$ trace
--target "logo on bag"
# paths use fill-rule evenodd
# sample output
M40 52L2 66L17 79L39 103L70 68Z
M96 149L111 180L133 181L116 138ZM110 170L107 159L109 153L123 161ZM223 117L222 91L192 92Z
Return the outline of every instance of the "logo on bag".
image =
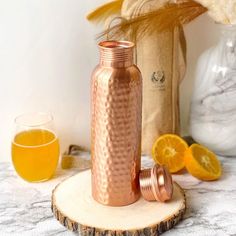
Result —
M163 90L165 89L165 76L164 71L156 71L158 72L153 72L151 78L152 81L158 89Z

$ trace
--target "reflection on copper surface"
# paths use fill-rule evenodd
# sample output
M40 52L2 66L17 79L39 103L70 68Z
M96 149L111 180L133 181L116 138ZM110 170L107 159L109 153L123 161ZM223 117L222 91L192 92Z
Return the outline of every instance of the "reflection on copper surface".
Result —
M92 89L91 93L92 99L91 109L92 113L91 138L92 174L92 195L95 200L104 205L117 206L121 206L130 204L136 201L140 197L139 178L141 151L141 139L142 85L141 73L133 63L133 43L124 41L119 42L115 41L107 41L99 43L100 53L100 63L93 72L92 81Z

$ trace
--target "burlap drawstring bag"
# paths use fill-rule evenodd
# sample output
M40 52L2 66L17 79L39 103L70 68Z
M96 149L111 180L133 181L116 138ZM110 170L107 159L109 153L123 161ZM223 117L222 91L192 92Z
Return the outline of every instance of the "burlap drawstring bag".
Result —
M185 74L186 62L186 45L184 33L182 27L178 27L172 31L160 33L155 32L155 33L143 36L141 39L135 39L136 43L136 63L142 72L143 80L143 101L142 124L142 154L151 154L152 146L156 139L161 135L167 133L174 133L179 134L180 130L179 107L179 85ZM161 0L125 0L122 7L121 16L126 19L136 15L145 13L161 7L167 1Z

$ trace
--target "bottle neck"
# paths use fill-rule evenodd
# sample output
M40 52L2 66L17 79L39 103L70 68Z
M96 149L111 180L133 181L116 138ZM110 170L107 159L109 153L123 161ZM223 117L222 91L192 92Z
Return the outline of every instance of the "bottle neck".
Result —
M120 68L124 67L128 67L132 65L133 65L133 51L134 45L132 42L124 41L104 41L100 43L99 42L100 54L100 65L108 67Z

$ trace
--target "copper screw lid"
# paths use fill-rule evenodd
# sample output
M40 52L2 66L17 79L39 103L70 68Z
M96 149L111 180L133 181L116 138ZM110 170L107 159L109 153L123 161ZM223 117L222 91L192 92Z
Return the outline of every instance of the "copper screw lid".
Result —
M164 202L169 200L172 198L173 190L173 186L171 174L169 172L164 166L155 165L153 168L149 169L145 169L141 171L139 176L140 182L140 187L142 195L146 201L157 201Z

